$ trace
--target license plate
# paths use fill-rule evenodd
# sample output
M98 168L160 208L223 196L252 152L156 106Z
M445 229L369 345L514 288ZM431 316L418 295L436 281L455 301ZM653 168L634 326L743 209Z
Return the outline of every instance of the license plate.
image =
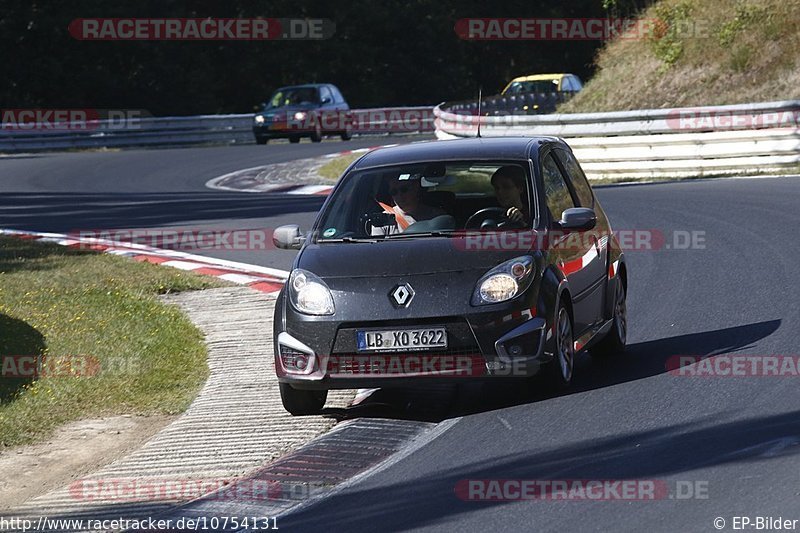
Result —
M420 349L447 348L447 336L445 327L433 327L421 329L384 330L357 330L357 348L358 352L369 351L396 351L408 349Z

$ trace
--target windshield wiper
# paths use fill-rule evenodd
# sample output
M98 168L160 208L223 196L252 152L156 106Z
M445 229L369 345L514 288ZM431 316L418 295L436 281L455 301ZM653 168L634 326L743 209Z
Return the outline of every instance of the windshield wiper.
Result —
M458 234L453 230L438 230L436 231L424 232L402 233L393 234L384 236L384 239L398 239L402 238L427 237L454 237Z
M344 237L339 238L329 238L317 239L316 243L354 243L373 242L377 242L383 239L381 238L372 237L370 238L362 238Z

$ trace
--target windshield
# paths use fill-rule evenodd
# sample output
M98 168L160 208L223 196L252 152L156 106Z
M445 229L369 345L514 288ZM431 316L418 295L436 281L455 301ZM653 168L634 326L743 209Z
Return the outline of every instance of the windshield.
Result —
M290 87L280 89L273 94L265 109L304 104L315 104L319 102L317 89L312 87Z
M343 183L335 192L331 202L318 221L316 240L320 242L353 239L379 239L438 236L469 229L492 231L527 228L531 223L530 180L527 162L485 161L458 161L454 162L428 163L378 168L352 172L343 178Z
M558 91L558 79L547 80L526 81L512 82L503 94L509 95L512 94L520 94L536 92L541 92L546 93Z

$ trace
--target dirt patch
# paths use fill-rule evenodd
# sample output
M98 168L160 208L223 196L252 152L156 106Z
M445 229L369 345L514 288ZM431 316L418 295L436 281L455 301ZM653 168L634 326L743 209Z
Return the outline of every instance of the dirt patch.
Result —
M40 444L8 448L0 451L0 511L15 507L32 498L66 485L73 481L121 458L138 448L151 437L178 417L165 415L145 416L124 415L120 416L85 420L71 423L55 431L51 438Z

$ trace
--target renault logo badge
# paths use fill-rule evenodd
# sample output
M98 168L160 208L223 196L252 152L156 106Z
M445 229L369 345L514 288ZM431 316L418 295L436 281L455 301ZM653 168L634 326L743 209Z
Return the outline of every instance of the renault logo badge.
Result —
M396 286L390 293L390 299L395 306L396 307L407 307L410 303L414 296L414 291L408 283Z

